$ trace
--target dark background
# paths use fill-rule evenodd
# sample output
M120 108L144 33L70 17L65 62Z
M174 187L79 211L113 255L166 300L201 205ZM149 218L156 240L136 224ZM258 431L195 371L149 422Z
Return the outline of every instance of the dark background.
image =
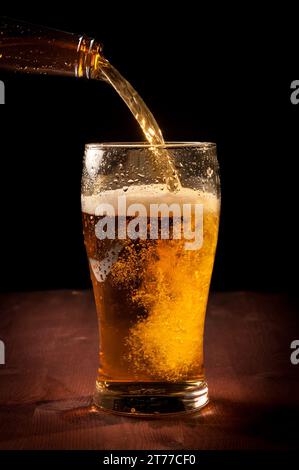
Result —
M69 31L84 33L99 39L104 45L105 55L135 87L152 110L167 140L190 140L213 141L217 143L222 183L222 209L220 234L212 287L218 290L235 290L242 289L276 291L295 290L297 278L294 274L296 265L297 174L299 105L295 106L290 103L290 83L299 78L297 49L298 39L295 12L288 12L286 16L273 16L273 8L265 15L235 8L230 12L195 10L187 3L159 15L159 7L145 4L136 7L127 2L126 7L76 6L66 13L44 6L32 13L15 10L3 12L9 16ZM2 223L0 237L1 291L61 288L81 288L89 285L89 277L82 236L80 206L80 180L84 143L91 141L132 141L142 139L137 125L121 100L107 84L66 78L41 77L7 74L0 70L0 77L6 84L6 104L0 109L1 127L0 151L1 159L1 177L0 194Z

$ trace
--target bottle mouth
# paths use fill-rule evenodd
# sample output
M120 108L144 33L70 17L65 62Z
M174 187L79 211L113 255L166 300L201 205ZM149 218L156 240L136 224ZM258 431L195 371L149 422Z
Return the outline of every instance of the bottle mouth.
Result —
M193 141L191 142L181 141L183 142L175 141L167 141L162 144L151 144L147 142L112 142L90 143L86 144L86 149L96 149L119 148L142 148L140 149L149 148L167 148L165 149L174 148L199 148L203 150L211 149L216 148L216 143L210 142L197 142Z
M77 56L78 54L77 62L75 66L75 76L79 78L82 77L89 78L87 79L93 78L93 74L97 71L98 64L100 60L104 60L102 56L102 45L94 40L94 39L83 36L80 36L78 40L77 49Z

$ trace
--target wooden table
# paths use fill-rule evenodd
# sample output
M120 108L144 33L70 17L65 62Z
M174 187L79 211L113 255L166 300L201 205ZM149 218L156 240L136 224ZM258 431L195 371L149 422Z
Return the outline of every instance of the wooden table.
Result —
M168 450L191 449L296 449L299 440L299 367L290 363L290 341L299 338L298 318L295 300L284 295L244 292L211 294L206 325L206 367L211 402L202 412L182 418L152 419L125 418L104 413L94 413L88 406L93 392L98 359L97 354L98 333L94 304L91 291L53 291L49 292L6 294L0 295L0 338L6 344L6 364L0 367L0 449L161 449Z

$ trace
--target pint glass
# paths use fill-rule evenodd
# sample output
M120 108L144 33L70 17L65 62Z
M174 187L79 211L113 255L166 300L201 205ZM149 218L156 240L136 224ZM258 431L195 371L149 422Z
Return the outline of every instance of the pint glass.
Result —
M193 411L204 406L208 401L208 389L204 373L203 346L205 314L217 241L220 205L220 186L215 144L194 142L184 143L169 142L162 146L153 147L145 143L111 143L86 145L82 181L82 205L84 238L91 274L99 327L99 367L93 404L101 409L129 415L158 415ZM173 190L168 186L157 157L163 146L163 156L166 152L180 181L180 186Z

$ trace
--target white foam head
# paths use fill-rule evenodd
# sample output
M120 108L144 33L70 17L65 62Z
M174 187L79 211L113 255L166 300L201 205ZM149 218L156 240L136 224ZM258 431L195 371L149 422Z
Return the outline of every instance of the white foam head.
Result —
M102 204L110 204L114 209L115 214L117 215L118 207L118 196L126 196L126 203L127 207L132 204L141 204L147 208L147 211L150 207L150 204L178 204L182 206L184 204L203 204L205 211L218 212L220 203L218 197L209 192L198 191L188 188L182 188L176 192L170 192L165 185L153 184L155 185L149 185L139 186L133 185L128 188L103 191L103 192L96 195L88 196L82 195L81 199L82 207L82 211L91 215L95 215L97 207Z

